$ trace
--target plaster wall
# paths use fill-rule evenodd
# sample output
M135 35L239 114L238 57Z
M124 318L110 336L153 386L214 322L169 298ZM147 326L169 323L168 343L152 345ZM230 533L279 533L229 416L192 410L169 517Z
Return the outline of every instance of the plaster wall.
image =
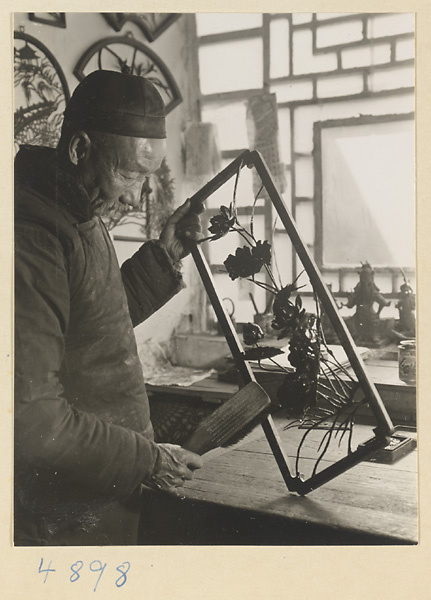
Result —
M115 32L102 15L102 13L66 13L66 29L29 21L28 13L14 13L14 31L23 27L26 33L36 38L46 46L58 61L64 73L71 93L79 82L73 71L79 59L92 44L107 37L121 37L130 31L136 39L145 44L162 59L171 72L181 92L183 101L167 115L168 150L167 160L175 185L175 206L180 205L190 193L184 178L184 167L182 157L182 133L190 122L196 118L197 104L197 70L193 64L193 55L190 50L190 45L193 41L193 30L190 31L190 19L184 14L155 40L150 44L135 23L125 23L120 32ZM194 276L194 266L190 258L184 261L183 272L188 288L169 302L164 308L135 330L138 342L150 338L160 341L168 340L176 327L184 319L190 323L190 312L197 314L198 299L192 289ZM115 245L120 264L139 247L140 243L116 241ZM123 228L121 233L126 233Z

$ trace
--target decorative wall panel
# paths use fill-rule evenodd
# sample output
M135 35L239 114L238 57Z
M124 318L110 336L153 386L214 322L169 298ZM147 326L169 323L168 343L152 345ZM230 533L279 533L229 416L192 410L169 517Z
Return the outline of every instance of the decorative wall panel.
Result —
M167 114L177 106L182 100L180 91L171 73L166 65L155 52L129 34L121 37L110 37L100 40L91 46L80 58L74 70L75 76L80 80L93 71L99 69L114 70L146 77L157 87L165 102Z
M15 94L14 135L16 150L20 144L34 144L54 147L59 139L64 109L69 97L69 89L63 71L52 53L37 39L23 32L14 32L14 82Z

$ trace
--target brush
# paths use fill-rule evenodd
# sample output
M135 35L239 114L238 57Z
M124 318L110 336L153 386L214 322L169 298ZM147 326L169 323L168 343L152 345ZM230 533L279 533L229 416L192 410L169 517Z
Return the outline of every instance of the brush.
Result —
M260 419L265 417L271 402L269 397L260 385L256 381L251 381L227 401L202 421L192 435L182 447L201 455L217 447L225 447L237 442L256 425Z

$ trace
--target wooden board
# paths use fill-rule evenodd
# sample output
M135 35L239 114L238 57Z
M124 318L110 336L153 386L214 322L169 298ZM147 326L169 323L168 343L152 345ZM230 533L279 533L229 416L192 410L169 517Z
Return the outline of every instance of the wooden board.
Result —
M274 515L285 518L287 527L290 522L319 525L338 529L344 532L360 532L384 537L391 543L417 543L417 453L413 452L392 465L364 462L322 486L305 497L300 497L287 491L267 442L264 438L254 439L252 435L248 440L228 452L209 457L205 465L184 488L186 498L220 505L226 507L256 511L264 515ZM283 440L289 458L293 458L293 430L286 432L279 426L279 433ZM371 428L357 424L358 436L366 439L372 435ZM306 445L305 454L313 455L317 442L310 434L310 442ZM337 450L332 450L327 457L328 462L336 458Z

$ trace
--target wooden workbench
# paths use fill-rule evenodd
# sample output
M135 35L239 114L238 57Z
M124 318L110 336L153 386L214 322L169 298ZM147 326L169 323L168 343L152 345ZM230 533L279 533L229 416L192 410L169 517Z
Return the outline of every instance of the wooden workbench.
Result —
M228 450L215 449L205 457L205 465L183 489L181 498L165 493L148 492L141 532L141 542L152 544L249 544L255 545L378 544L415 544L417 540L417 457L416 450L392 464L364 462L303 497L289 492L286 488L262 430L259 426L240 444ZM398 362L371 358L365 360L367 369L377 388L394 423L414 427L416 423L416 388L398 380ZM214 376L185 388L147 386L154 402L172 399L217 405L236 393L237 385L220 381ZM286 420L282 412L273 415L286 453L294 466L298 436L304 432L296 429L284 431ZM322 432L312 432L304 449L305 458L299 470L305 474ZM360 443L374 436L365 414L362 423L355 424L355 442ZM332 448L324 459L331 461L341 457L345 448ZM272 385L266 386L269 394L273 393L274 379L271 374ZM265 388L265 373L261 382Z
M175 497L163 492L150 492L148 501L153 509L147 507L141 534L141 544L243 544L259 545L392 544L415 544L417 540L417 459L415 450L393 464L362 463L304 497L288 492L260 426L240 444L229 450L214 450L206 456L204 466L183 489L181 496ZM287 455L293 458L295 438L300 434L298 430L283 431L283 418L275 418ZM356 425L357 441L364 441L372 436L371 427ZM315 439L309 442L305 451L307 457L316 445ZM336 459L337 449L327 455L328 460Z

